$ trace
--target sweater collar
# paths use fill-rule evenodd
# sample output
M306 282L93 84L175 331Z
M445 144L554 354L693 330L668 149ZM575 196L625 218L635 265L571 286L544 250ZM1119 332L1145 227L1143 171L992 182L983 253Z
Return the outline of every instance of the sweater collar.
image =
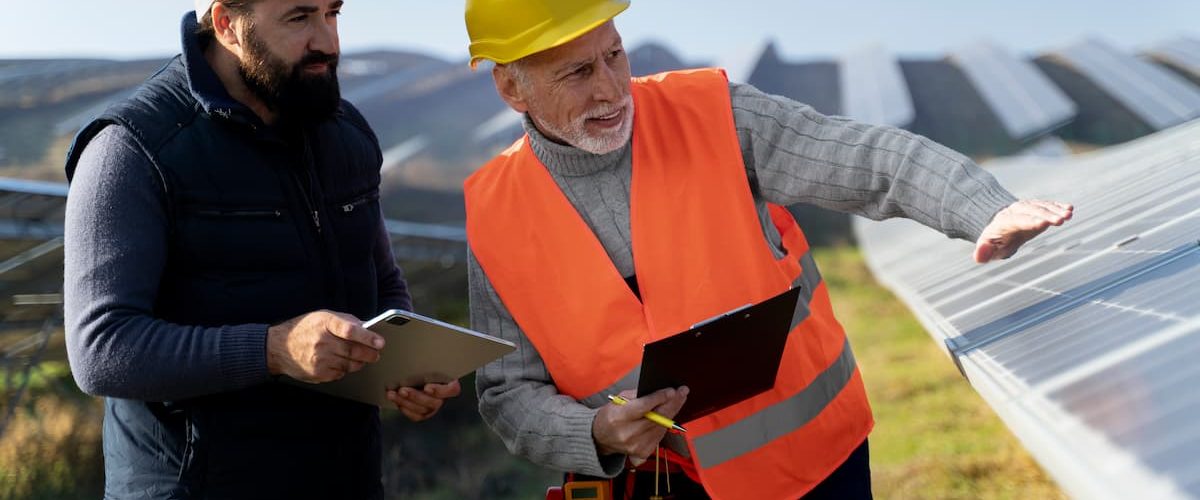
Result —
M612 152L601 155L594 154L568 145L555 142L540 132L533 123L531 118L526 114L523 121L524 130L528 136L532 150L539 160L553 173L568 177L578 177L591 175L603 171L617 168L627 155L631 154L631 142L627 142L624 146Z
M184 16L181 28L182 50L182 59L188 79L190 93L207 114L219 116L226 119L233 119L261 125L261 120L250 108L232 98L204 56L205 45L197 34L198 24L194 13L190 12Z

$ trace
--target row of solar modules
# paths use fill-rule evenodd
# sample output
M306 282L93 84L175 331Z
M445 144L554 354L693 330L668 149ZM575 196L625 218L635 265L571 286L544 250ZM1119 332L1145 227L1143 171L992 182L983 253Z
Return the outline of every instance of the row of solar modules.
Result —
M21 341L22 336L4 335L15 331L30 333L37 330L46 320L61 317L63 274L63 239L67 186L63 184L0 178L0 353L5 353L9 343ZM387 226L395 254L409 261L455 262L465 258L465 229L458 227L387 220Z
M1071 201L1077 206L1074 220L1041 236L1007 262L979 266L970 261L973 244L948 239L911 221L856 222L856 231L874 274L908 304L939 343L943 343L964 374L1034 455L1068 492L1080 498L1200 498L1200 369L1200 232L1200 122L1192 122L1130 143L1072 159L1012 159L990 165L998 178L1020 196Z
M0 375L10 384L34 362L45 354L51 332L58 331L61 315L63 248L63 212L66 187L56 184L0 179Z
M954 49L945 60L899 60L877 45L843 55L837 62L786 63L771 44L764 50L752 70L740 77L763 90L797 99L825 113L848 116L865 122L905 127L965 153L977 156L1010 155L1051 133L1080 142L1102 145L1120 143L1200 117L1200 41L1181 38L1152 47L1141 58L1118 50L1100 39L1088 39L1028 61L986 41Z

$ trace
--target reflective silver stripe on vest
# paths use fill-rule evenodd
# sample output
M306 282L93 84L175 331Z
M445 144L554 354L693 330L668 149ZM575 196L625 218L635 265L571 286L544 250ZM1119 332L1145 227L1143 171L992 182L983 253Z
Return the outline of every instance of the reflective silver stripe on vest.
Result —
M802 267L802 272L794 284L798 284L804 287L804 291L801 295L807 295L809 301L822 280L822 278L811 252L806 252L800 259L800 264Z
M792 282L792 287L800 286L801 290L795 308L789 331L793 330L810 316L810 303L822 279L810 252L802 256L800 262L803 272Z
M840 356L808 386L792 397L764 409L723 429L693 439L693 445L698 455L699 465L703 468L711 468L755 450L805 425L821 413L828 404L833 401L850 380L856 368L856 362L847 340Z

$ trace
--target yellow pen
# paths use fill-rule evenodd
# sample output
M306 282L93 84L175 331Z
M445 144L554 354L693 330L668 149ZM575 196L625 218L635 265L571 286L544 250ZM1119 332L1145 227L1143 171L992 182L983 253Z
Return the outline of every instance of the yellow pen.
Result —
M644 417L653 422L681 433L687 433L686 429L679 425L678 425L672 420L662 415L652 411L645 413ZM625 405L629 401L622 397L617 395L607 395L608 399L613 403L617 405Z

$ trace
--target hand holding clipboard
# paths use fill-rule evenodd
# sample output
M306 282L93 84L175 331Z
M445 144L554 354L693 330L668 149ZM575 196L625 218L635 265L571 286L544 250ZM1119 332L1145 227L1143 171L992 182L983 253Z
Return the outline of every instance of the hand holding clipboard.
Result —
M801 289L796 287L751 306L744 306L701 322L684 332L645 345L638 386L638 394L648 394L664 388L687 386L691 391L687 401L674 418L675 422L685 423L750 398L773 387L791 326L791 322Z

